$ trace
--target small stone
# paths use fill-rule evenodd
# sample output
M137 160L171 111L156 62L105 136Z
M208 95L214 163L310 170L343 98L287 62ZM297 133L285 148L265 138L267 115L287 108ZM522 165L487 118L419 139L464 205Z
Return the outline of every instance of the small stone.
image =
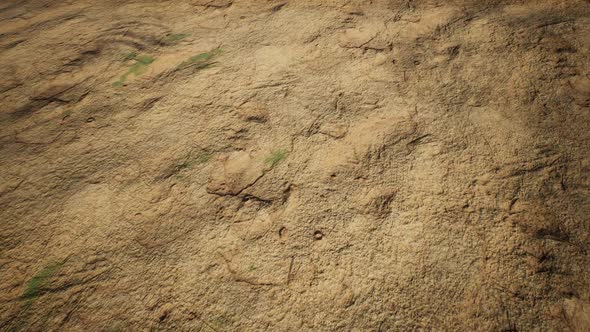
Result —
M288 234L288 229L284 226L280 228L278 232L280 238L286 237Z
M321 231L315 231L314 234L314 239L317 240L322 240L324 235L323 234Z

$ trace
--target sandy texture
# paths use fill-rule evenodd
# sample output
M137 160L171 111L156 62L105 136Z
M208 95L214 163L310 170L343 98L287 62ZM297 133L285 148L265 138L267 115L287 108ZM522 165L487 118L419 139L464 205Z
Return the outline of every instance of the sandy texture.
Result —
M509 1L494 0L258 1L235 0L103 1L3 0L0 11L0 330L9 331L590 331L590 2L577 0Z

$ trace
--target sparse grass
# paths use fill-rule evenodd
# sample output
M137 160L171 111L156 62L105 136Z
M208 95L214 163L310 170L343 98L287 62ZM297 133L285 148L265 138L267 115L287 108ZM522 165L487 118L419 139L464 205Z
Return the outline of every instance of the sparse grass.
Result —
M170 34L164 37L162 41L163 43L168 45L172 45L190 36L190 34L180 33L178 34Z
M152 57L147 55L137 55L133 60L137 61L139 64L148 65L155 61L155 58Z
M286 158L288 154L287 151L283 150L275 150L271 152L271 154L265 159L265 163L272 168L273 168Z
M249 267L249 271L252 272L258 269L257 268L255 265L250 265Z
M134 51L130 51L132 52L129 52L121 54L121 61L124 62L132 60L133 60L139 55Z
M212 155L211 153L202 151L204 152L199 153L197 156L193 157L189 155L184 162L179 165L177 165L177 169L181 170L184 169L189 168L195 164L203 164L209 161Z
M212 155L212 153L206 152L202 152L196 157L196 161L200 164L203 164L207 162L211 159Z
M133 60L135 62L129 69L126 73L120 76L119 80L113 83L113 87L118 87L123 86L128 77L133 74L137 77L145 72L147 68L147 66L154 62L156 59L148 55L138 55L133 52L124 55L125 61L129 61Z
M208 162L211 158L213 154L209 152L202 151L197 156L193 157L189 154L186 158L182 163L176 165L171 173L176 174L176 176L180 178L184 178L181 172L184 170L189 169L194 166L204 164Z
M32 299L40 295L47 283L48 279L52 277L63 265L63 263L51 263L46 266L34 276L27 282L25 290L22 296L25 299Z
M191 57L181 63L178 67L180 69L191 67L195 67L199 69L206 68L211 65L211 60L222 52L222 48L217 48L207 52L201 53L197 55Z

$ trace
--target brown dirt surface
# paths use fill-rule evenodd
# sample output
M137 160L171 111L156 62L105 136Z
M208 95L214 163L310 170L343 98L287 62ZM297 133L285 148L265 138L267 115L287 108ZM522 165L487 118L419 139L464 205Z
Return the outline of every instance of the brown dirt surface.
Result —
M582 0L509 1L505 0L281 0L122 0L2 0L0 12L0 331L21 331L590 331L590 1Z

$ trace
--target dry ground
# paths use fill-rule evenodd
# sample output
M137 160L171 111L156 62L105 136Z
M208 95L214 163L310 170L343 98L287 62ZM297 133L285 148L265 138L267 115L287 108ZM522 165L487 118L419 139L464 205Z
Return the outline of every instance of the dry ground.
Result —
M590 3L586 1L418 0L332 1L263 0L75 1L3 0L0 11L0 330L13 331L590 331Z

